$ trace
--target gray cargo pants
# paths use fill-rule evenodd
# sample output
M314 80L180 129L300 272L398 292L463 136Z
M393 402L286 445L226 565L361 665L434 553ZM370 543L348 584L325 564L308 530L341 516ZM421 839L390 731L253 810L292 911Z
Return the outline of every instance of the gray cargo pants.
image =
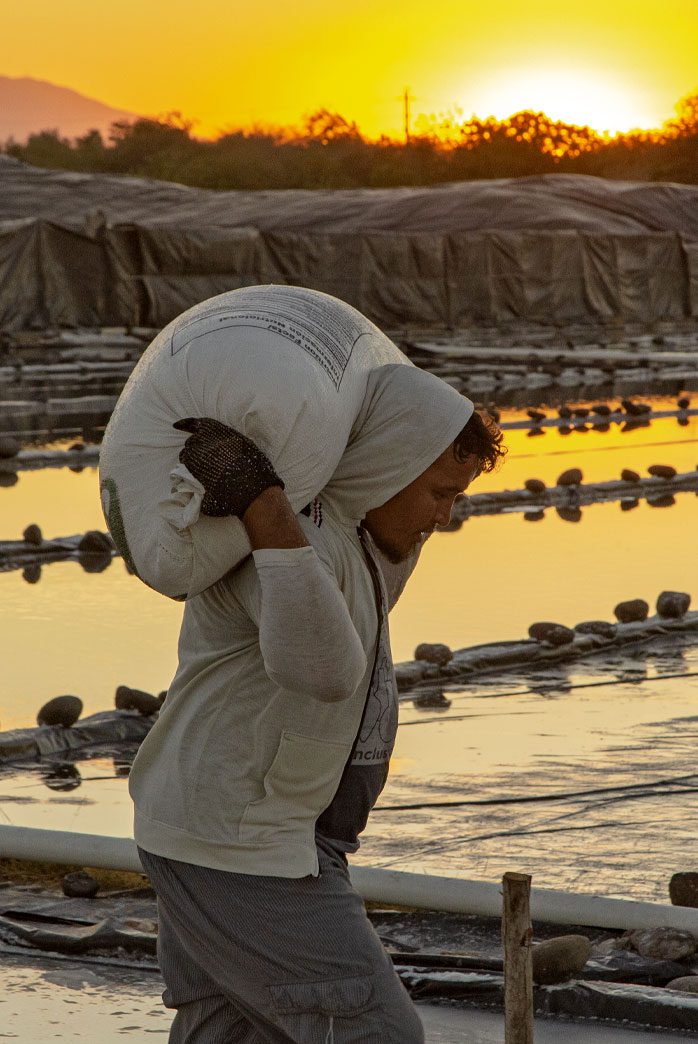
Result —
M352 888L344 861L335 851L318 845L320 876L295 879L230 873L163 858L139 849L143 866L158 896L159 929L158 956L165 984L164 1005L177 1010L169 1038L171 1044L424 1044L424 1033L420 1018L366 915L361 897Z

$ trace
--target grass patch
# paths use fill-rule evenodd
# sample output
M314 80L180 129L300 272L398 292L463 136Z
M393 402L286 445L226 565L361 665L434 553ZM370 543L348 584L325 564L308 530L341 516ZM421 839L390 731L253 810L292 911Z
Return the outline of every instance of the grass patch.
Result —
M45 862L0 858L0 880L14 884L36 884L46 888L55 888L60 889L63 876L70 872L86 870L99 882L101 891L119 890L144 887L150 885L146 875L132 872L100 868L93 868L72 864L63 865Z

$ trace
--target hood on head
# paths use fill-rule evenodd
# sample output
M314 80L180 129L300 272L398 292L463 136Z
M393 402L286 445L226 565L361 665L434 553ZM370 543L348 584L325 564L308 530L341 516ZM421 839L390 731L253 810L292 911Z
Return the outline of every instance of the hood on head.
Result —
M320 495L340 517L358 524L368 511L380 506L413 481L443 453L461 431L474 411L473 403L444 381L428 372L412 366L390 364L376 369L369 377L364 403L353 427L347 447L334 474Z

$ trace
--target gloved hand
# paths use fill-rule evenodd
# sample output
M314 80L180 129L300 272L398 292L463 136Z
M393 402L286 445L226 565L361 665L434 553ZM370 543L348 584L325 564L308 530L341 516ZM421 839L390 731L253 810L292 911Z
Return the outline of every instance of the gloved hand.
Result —
M284 485L266 455L246 436L221 422L211 418L185 418L174 423L173 428L191 433L179 455L179 459L206 490L200 508L204 515L219 517L234 515L241 518L254 500L267 488L278 485L283 491Z

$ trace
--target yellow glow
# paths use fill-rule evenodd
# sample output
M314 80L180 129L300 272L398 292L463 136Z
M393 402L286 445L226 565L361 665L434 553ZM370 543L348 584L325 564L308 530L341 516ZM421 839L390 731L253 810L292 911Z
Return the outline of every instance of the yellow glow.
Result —
M482 81L480 86L485 102L480 115L490 114L502 120L516 111L527 110L545 113L554 120L560 120L578 125L588 125L597 130L615 133L652 125L653 115L650 108L643 112L639 102L624 85L607 74L552 67L539 69L523 67L515 70L498 70Z
M195 5L179 0L120 0L119 4L96 4L91 0L36 0L31 4L3 4L3 30L0 40L0 72L10 76L30 76L70 87L119 108L150 115L176 110L198 121L196 133L212 135L222 128L254 123L295 124L307 113L323 106L356 121L366 134L401 133L402 121L401 91L409 83L414 95L412 118L460 107L465 116L500 111L503 116L532 104L564 119L605 126L658 125L672 115L675 102L698 87L695 60L697 35L695 0L589 0L583 5L561 5L558 0L505 0L484 6L477 0L435 0L426 8L422 0L358 0L328 4L323 0L269 1L264 5L246 5L225 0L201 0Z

